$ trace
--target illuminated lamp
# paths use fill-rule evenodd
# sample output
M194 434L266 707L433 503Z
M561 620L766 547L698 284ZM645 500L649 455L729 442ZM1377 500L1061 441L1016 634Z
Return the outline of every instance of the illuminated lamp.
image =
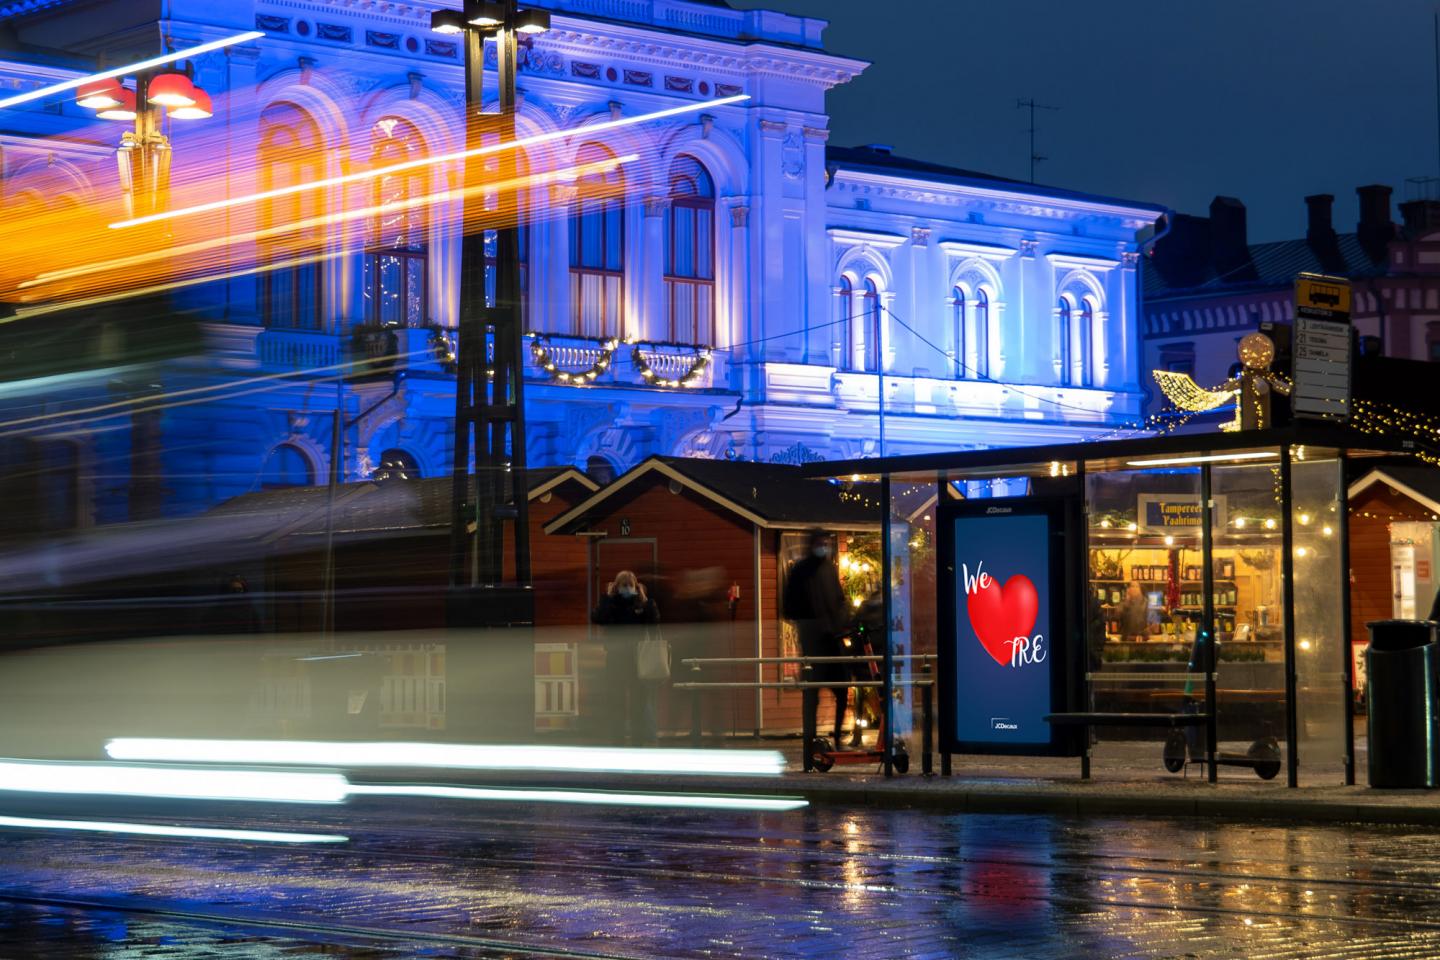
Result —
M209 94L200 88L193 88L194 102L190 106L175 107L168 110L168 116L174 119L186 120L205 119L213 116L212 102Z
M459 34L465 29L466 22L463 16L459 11L449 9L432 11L431 22L431 30L436 33L447 34Z
M498 27L504 22L505 14L505 7L503 3L490 0L486 0L476 5L478 11L468 20L471 25L486 28Z
M136 117L136 96L133 91L122 88L118 94L118 101L116 105L100 110L96 115L102 119L112 120L133 121Z
M80 106L96 110L114 107L120 105L123 88L119 80L115 78L108 78L79 87L76 103Z
M528 9L518 12L515 23L516 32L528 34L537 34L549 31L551 24L551 14L546 10Z
M189 77L180 72L166 72L154 76L147 85L147 99L152 103L167 107L187 107L195 104L195 89Z

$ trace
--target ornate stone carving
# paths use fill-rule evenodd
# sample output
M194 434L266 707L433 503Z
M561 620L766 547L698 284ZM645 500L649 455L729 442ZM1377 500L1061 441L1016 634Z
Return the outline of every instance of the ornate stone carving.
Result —
M750 210L749 206L743 204L732 207L731 212L731 220L732 226L742 228L748 226L748 218Z
M768 120L762 119L759 122L760 131L767 133L782 133L786 130L788 126L785 122L781 121Z
M828 141L830 134L829 129L807 126L803 126L802 131L807 140L813 140L823 142Z
M917 227L912 227L911 234L911 241L914 246L919 247L924 247L928 246L932 231L930 228Z
M783 142L781 160L782 171L788 180L799 180L803 178L806 169L804 144L800 136L795 133L790 133Z

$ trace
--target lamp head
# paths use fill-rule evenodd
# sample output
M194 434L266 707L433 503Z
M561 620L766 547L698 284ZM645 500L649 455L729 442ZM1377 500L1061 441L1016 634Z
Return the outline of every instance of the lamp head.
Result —
M535 9L526 9L518 13L515 22L516 32L528 34L537 34L549 31L551 24L551 16L548 11Z
M437 33L446 34L459 34L465 29L466 22L462 14L455 10L442 9L432 12L431 21L431 30Z
M146 87L146 94L148 102L169 108L189 107L195 104L195 89L190 79L186 74L178 72L165 72L152 77Z
M211 99L208 93L196 86L193 90L194 102L190 105L168 109L168 116L174 119L186 120L205 119L213 116L213 109Z
M129 89L121 88L117 95L117 103L113 106L102 109L98 112L97 116L102 119L110 120L133 121L136 117L136 94Z
M469 14L469 23L474 26L485 28L493 28L501 26L505 20L506 7L504 3L493 0L481 0L481 2L474 3Z
M76 102L80 106L97 110L115 107L121 104L122 84L118 78L112 77L83 85L78 89Z

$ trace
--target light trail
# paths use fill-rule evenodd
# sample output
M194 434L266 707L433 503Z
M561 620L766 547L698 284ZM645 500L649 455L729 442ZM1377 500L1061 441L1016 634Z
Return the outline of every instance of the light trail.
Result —
M237 763L340 767L440 768L530 771L731 776L778 776L784 769L784 757L777 751L619 748L536 745L492 745L385 742L337 742L266 740L212 740L173 738L113 738L106 743L106 752L112 759L208 763Z
M311 190L320 189L386 176L406 170L475 157L481 157L566 139L581 134L588 136L642 123L740 102L750 99L749 95L741 94L703 102L687 104L635 116L618 118L578 128L568 128L466 150L394 164L376 169L326 178L222 200L218 200L115 222L108 225L111 229L119 229L225 209Z
M246 41L265 37L264 31L251 31L205 43L124 66L107 70L40 88L0 100L0 109L11 107L75 89L94 82L141 72L150 68L189 58Z
M0 816L0 828L48 830L63 830L183 838L214 839L277 843L347 843L350 839L345 835L216 828L186 827L120 822L72 820Z
M808 807L808 800L795 797L766 797L608 791L440 786L436 785L351 785L349 792L354 795L432 797L450 799L622 806L673 809L701 809L764 812L782 812Z
M99 262L44 273L17 285L20 290L116 270L129 269L147 264L255 242L275 237L450 202L458 198L532 188L560 181L567 181L598 172L605 172L639 159L638 153L617 157L458 190L443 190L402 201L390 202L294 221L241 234L226 235L182 245L166 247ZM326 237L316 235L313 242L324 243Z
M293 772L235 769L197 768L11 760L0 760L0 791L77 795L133 796L159 798L304 803L339 803L345 800L349 783L341 774L304 771Z

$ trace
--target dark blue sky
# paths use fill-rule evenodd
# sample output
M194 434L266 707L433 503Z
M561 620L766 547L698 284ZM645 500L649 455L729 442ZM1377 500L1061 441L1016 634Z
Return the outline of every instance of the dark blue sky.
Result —
M1216 193L1237 196L1247 204L1252 242L1304 236L1306 194L1333 193L1337 230L1354 231L1356 185L1379 182L1394 186L1396 203L1406 198L1406 178L1439 176L1432 18L1440 0L813 0L729 0L734 8L768 8L831 21L824 38L830 51L873 61L859 79L829 95L833 144L890 143L897 153L1006 176L1028 179L1028 115L1014 108L1017 98L1031 98L1063 108L1038 114L1039 181L1075 189L1166 204L1182 212L1203 214Z

